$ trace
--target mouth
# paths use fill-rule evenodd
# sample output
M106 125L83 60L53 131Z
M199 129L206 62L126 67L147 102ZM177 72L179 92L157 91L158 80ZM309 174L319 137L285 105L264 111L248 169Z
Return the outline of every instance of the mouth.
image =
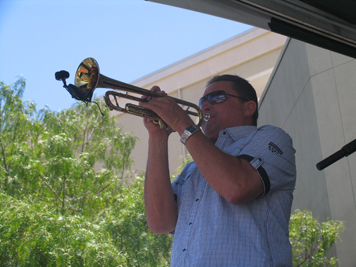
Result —
M209 112L204 113L203 116L203 124L209 123L212 120L216 117L217 117L217 114L214 112L209 111Z
M210 116L211 118L210 113L207 113L203 115L203 118L206 123L210 118Z

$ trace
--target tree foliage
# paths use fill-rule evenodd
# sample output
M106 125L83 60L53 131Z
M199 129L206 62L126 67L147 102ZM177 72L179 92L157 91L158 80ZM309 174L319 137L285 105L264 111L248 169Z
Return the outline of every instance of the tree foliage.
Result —
M326 254L330 248L334 245L344 228L343 222L339 221L332 221L332 220L320 223L313 217L311 212L307 210L303 211L297 210L291 217L289 228L290 230L290 240L293 250L293 266L333 266L337 266L337 259L334 257L328 258Z
M96 105L77 104L74 108L56 112L45 109L37 110L35 103L21 101L26 82L20 77L13 85L0 84L0 261L3 266L165 266L169 264L169 253L172 240L169 235L157 236L148 231L145 220L143 198L143 176L137 176L134 183L125 183L128 178L132 179L130 154L135 142L136 138L124 132L109 115L108 110L101 106L105 116L101 115Z
M37 112L34 103L23 103L21 99L25 84L20 78L13 87L1 84L0 101L0 144L2 164L0 168L0 175L2 179L0 186L4 193L20 199L29 198L33 201L41 199L51 199L50 205L62 213L77 214L78 212L88 214L105 204L104 198L110 199L116 193L123 180L125 173L130 167L131 163L130 154L136 139L132 136L123 132L109 115L107 109L104 110L105 116L100 115L98 108L94 105L87 106L83 103L79 103L75 108L54 112L44 109Z
M41 202L30 204L4 194L0 194L0 262L5 266L168 266L172 239L169 235L155 235L148 230L144 213L143 196L143 176L137 176L134 183L120 188L118 193L107 206L94 214L90 218L84 215L71 215L63 216Z

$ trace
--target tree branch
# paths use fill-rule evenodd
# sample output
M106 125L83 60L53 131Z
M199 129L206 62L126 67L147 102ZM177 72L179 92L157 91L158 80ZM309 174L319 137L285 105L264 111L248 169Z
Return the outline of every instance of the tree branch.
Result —
M297 266L301 266L307 259L311 257L311 256L317 248L318 248L323 244L321 243L320 244L315 246L310 253L302 262L297 265ZM319 242L321 242L321 241L320 239Z
M0 137L1 151L2 149L3 160L5 168L5 169L8 173L8 168L6 160L6 156L5 151L2 140Z
M5 148L4 150L2 139L0 137L1 151L2 149L3 161L6 172L8 172L8 168L6 160ZM7 187L8 179L6 176L4 180L4 186L6 190Z
M63 204L63 201L55 191L45 180L41 175L40 177L46 186L55 194L56 198L62 202Z
M112 184L109 184L105 186L100 190L98 191L97 195L100 195L102 191L103 191Z
M42 176L40 176L40 177L46 186L55 194L57 200L58 199L60 202L61 200L62 206L63 208L64 202L52 187L46 182ZM72 206L69 204L68 205L69 207L75 211L77 210ZM67 179L71 176L69 176L65 179Z

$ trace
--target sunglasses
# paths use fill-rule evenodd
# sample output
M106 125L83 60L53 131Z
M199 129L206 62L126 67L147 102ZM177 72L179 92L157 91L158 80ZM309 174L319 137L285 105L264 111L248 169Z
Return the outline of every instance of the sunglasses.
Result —
M227 97L228 96L235 97L243 100L248 101L248 99L243 97L236 96L234 95L228 94L224 91L222 90L218 90L220 91L215 91L204 96L199 100L199 107L201 108L203 104L206 100L211 104L213 105L218 104L220 104L226 101Z

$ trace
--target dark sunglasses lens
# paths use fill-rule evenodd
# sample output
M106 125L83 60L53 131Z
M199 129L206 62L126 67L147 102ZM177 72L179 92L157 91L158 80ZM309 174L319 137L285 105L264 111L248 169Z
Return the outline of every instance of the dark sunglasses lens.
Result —
M226 99L226 93L223 91L215 91L201 98L200 98L199 102L199 106L200 108L207 99L209 103L213 105L223 103Z
M223 103L226 99L226 95L218 95L216 96L210 98L210 99L208 98L209 103L213 105Z

